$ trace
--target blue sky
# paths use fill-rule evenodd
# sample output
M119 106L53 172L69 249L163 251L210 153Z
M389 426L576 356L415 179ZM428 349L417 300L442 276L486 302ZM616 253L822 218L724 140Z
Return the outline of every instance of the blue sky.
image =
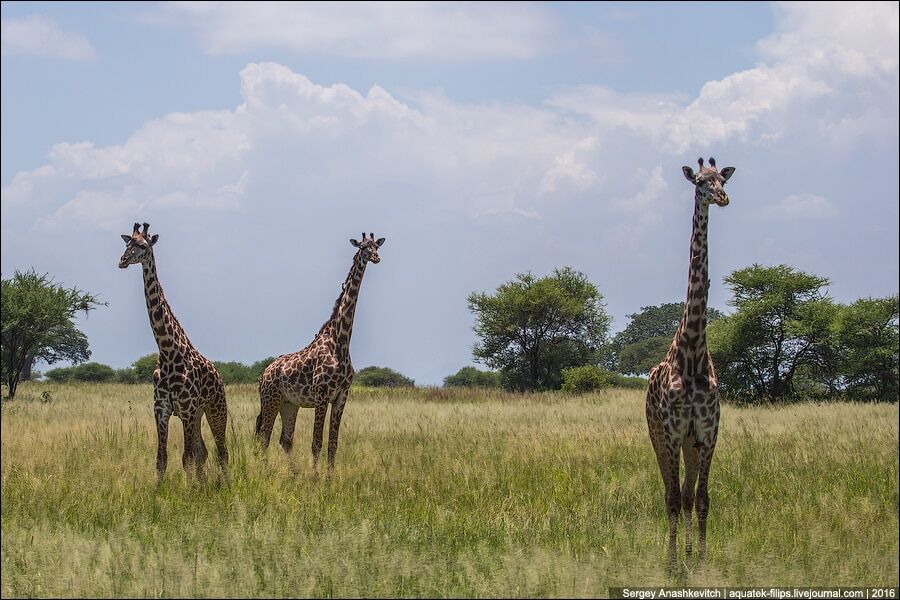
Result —
M145 312L139 272L117 270L121 239L134 221L148 221L161 238L155 255L166 296L197 347L212 359L251 361L305 347L329 313L354 253L347 239L368 230L387 238L380 264L369 268L363 285L352 347L354 365L387 365L431 384L471 361L472 319L464 301L470 291L492 289L518 272L544 274L566 264L585 272L603 292L616 330L640 307L684 298L693 193L679 168L709 154L738 169L729 185L732 204L713 213L710 226L711 304L727 309L722 275L753 263L790 265L832 278L831 295L839 301L898 292L898 11L896 3L765 4L621 3L488 4L40 3L2 3L1 272L32 268L101 295L110 304L80 321L92 344L93 359L120 367L155 349Z

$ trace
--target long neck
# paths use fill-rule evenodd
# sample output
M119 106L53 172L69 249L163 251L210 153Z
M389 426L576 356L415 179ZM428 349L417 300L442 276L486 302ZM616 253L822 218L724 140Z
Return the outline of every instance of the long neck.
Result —
M336 301L331 317L324 325L320 333L327 331L333 334L338 352L348 354L356 307L361 284L367 263L363 258L360 251L354 257L353 263L346 279L341 288L341 293Z
M171 356L181 351L186 347L192 347L186 335L172 312L171 308L165 298L157 275L154 257L151 252L150 259L142 264L146 305L151 326L161 357Z
M706 334L707 318L707 307L709 286L708 269L708 244L707 237L709 204L696 197L691 240L691 251L687 297L682 318L677 329L670 352L683 375L707 374L709 366Z

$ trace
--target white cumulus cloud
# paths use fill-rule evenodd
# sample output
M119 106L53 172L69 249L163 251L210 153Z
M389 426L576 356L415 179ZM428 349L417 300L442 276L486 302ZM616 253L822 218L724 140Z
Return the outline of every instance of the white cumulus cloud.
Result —
M690 149L706 149L728 140L765 145L786 137L809 139L810 135L836 145L852 144L885 129L897 129L898 85L898 3L824 3L779 4L776 11L777 31L758 43L764 62L753 68L737 72L719 80L707 82L692 100L664 94L621 93L603 87L585 86L560 92L550 100L550 104L591 117L602 128L626 128L662 144L670 153L681 154Z
M556 19L546 8L533 3L449 2L172 2L164 5L162 13L148 18L174 23L186 23L195 33L204 49L211 54L235 53L257 49L277 48L306 53L326 54L365 59L393 59L423 58L452 61L478 59L525 59L534 57L550 47L557 35Z
M38 14L20 18L3 19L1 24L2 30L0 52L4 56L19 54L32 55L73 60L90 60L96 58L96 52L88 40L80 33L61 30L54 20Z
M775 220L787 219L810 220L830 219L838 215L838 209L822 196L808 193L789 195L777 203L762 208L762 214L765 218Z

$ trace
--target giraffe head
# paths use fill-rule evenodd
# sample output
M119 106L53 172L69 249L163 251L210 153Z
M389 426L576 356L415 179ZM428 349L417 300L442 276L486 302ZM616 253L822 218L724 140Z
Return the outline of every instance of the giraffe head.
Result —
M152 255L152 247L158 240L158 235L148 236L149 223L143 223L143 230L141 231L141 225L135 222L132 235L122 234L121 237L126 244L126 249L119 261L119 267L123 269L132 264L143 263L149 260Z
M686 166L682 167L684 175L695 187L695 199L707 205L713 203L723 207L728 205L729 199L724 190L724 185L731 177L735 169L731 167L725 167L721 171L717 170L715 158L709 157L709 166L705 168L702 156L698 159L699 169L696 175L691 167Z
M351 238L350 242L353 246L359 249L358 254L364 262L371 262L376 264L381 261L378 252L378 248L382 246L386 238L380 238L376 240L373 233L369 233L367 237L364 231L362 234L362 242Z

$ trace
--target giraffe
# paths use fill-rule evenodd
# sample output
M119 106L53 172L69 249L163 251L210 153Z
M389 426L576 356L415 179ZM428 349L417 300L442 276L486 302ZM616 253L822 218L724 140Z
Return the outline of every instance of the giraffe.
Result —
M259 379L260 411L256 421L256 434L263 448L267 448L277 414L280 412L282 423L280 443L285 452L290 453L293 443L293 435L299 407L315 409L312 440L313 475L318 477L318 459L321 448L326 410L331 402L328 448L328 474L333 472L341 418L354 373L349 352L353 321L362 279L368 262L377 264L380 260L378 249L385 243L385 238L375 239L371 232L367 238L364 232L361 241L350 239L350 244L357 248L350 270L328 320L323 325L311 343L301 351L280 356L265 369Z
M684 175L695 187L695 197L688 290L683 315L665 359L650 371L646 403L646 415L650 437L664 483L669 529L668 567L674 568L677 550L676 541L679 511L683 511L687 554L692 552L692 516L696 492L696 508L699 531L699 554L702 559L706 551L706 527L709 508L708 485L709 471L717 437L720 414L716 373L707 346L706 336L708 291L709 287L707 242L708 210L711 202L724 208L730 201L723 187L733 174L735 168L727 167L718 172L714 158L709 159L710 167L704 167L701 157L698 172L687 166L682 167ZM685 478L679 491L679 451L683 454L685 465Z
M159 235L148 236L149 224L143 222L143 231L136 222L132 234L121 236L127 247L118 264L123 270L132 264L142 264L145 297L151 327L159 350L157 366L153 373L154 389L154 409L158 440L157 467L157 488L161 485L167 465L168 422L173 414L182 421L184 432L183 466L189 481L194 467L199 478L203 478L203 468L208 454L201 434L201 423L204 413L212 431L217 448L217 458L224 475L227 469L228 455L225 442L227 418L227 408L223 383L214 365L194 348L167 302L158 279L153 251Z

